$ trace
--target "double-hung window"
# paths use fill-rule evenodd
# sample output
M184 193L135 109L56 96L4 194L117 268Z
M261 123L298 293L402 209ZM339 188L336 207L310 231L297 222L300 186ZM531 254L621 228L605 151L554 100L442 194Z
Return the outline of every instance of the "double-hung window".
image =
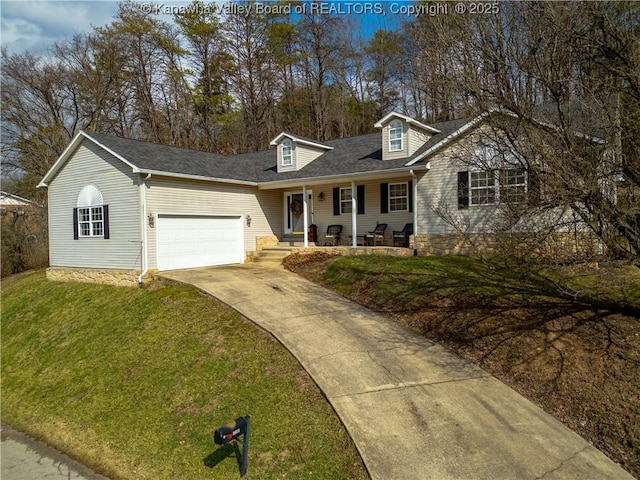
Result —
M98 188L94 185L86 185L81 191L78 196L77 203L77 207L73 209L73 225L74 239L78 239L86 237L100 237L105 239L109 239L109 214L108 205L104 205L102 195Z
M470 184L470 205L486 205L496 203L496 174L494 170L489 170L485 171L471 171L469 176Z
M501 170L499 179L500 185L500 202L512 204L517 204L525 201L527 189L526 180L526 172L522 169L513 168Z
M293 145L291 140L285 139L282 143L282 166L291 166L293 163L292 158L293 160Z
M409 201L408 182L401 183L389 184L389 212L400 212L409 210Z
M343 214L352 212L352 192L351 188L340 188L340 212Z
M103 236L104 232L104 225L103 206L99 206L95 207L78 207L79 236L82 237Z
M402 122L398 120L393 120L389 125L389 151L394 152L403 150L403 126Z
M458 202L459 208L465 208L469 205L473 206L492 205L500 203L511 204L517 204L525 201L527 192L527 176L525 170L517 168L508 168L506 169L497 169L462 172L458 175L459 188L458 193L459 198Z

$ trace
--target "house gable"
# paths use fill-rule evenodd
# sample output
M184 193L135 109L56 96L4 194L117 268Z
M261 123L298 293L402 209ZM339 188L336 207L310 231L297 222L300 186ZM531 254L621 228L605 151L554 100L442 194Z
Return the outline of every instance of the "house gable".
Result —
M89 139L82 137L81 141L65 160L64 165L48 183L48 196L50 263L51 267L106 268L135 269L140 267L141 217L139 199L140 176L118 158ZM108 221L103 209L103 230L86 235L80 234L82 219L78 217L78 207L90 204L97 207L108 207ZM86 192L93 192L89 199Z
M328 151L334 148L313 140L283 132L270 142L270 145L277 147L277 172L279 173L299 171L303 168Z
M413 155L435 135L441 132L434 128L409 117L396 112L392 112L384 117L374 125L382 130L382 157L383 161L410 157Z

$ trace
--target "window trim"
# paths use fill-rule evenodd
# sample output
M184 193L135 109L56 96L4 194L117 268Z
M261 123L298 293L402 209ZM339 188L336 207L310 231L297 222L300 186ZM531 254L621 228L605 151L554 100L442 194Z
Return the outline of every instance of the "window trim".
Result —
M525 169L519 168L506 168L499 171L500 194L499 201L503 202L503 196L507 198L510 194L508 190L515 192L515 195L520 197L520 199L513 200L507 199L504 203L516 205L526 201L528 190L528 173ZM503 182L503 179L511 172L515 172L514 178L518 181L518 176L522 174L522 182L511 183ZM503 195L503 190L508 191ZM519 189L521 189L521 193L517 193Z
M466 191L469 207L497 206L503 203L507 203L516 205L525 201L528 190L528 179L527 170L520 168L498 168L486 170L473 169L468 171L468 176L466 180L466 186L462 186ZM521 194L515 193L522 198L515 201L507 200L509 194L507 190L522 188ZM485 180L494 180L486 185L474 185L474 177L480 174L484 175ZM505 178L511 172L515 172L515 179L518 180L518 176L522 173L522 182L512 183L506 183ZM479 192L484 191L488 192L481 198L493 200L491 201L478 202L478 196L474 196L474 192ZM467 208L460 203L460 195L459 197L459 208ZM460 172L459 174L459 183L460 181ZM459 193L461 187L459 184Z
M409 182L398 182L394 183L388 183L388 213L402 212L406 212L410 211L409 205L410 199L409 188ZM397 185L404 185L406 189L405 195L392 195L392 187ZM392 200L402 199L406 199L406 208L402 209L392 208Z
M400 120L396 119L389 123L389 127L388 142L389 152L400 152L404 150L404 125ZM399 145L394 147L394 142L399 142Z
M293 142L289 139L285 139L281 145L281 162L282 166L293 166Z
M469 172L469 205L474 207L491 205L495 205L499 203L499 188L497 174L498 170L492 169L490 170L473 170ZM487 183L486 185L476 186L473 185L474 181L474 176L474 175L482 174L485 180L493 180L492 184ZM480 192L485 191L488 193L482 197L485 198L492 198L492 201L488 201L480 202L474 201L474 192ZM492 191L492 195L488 194Z
M340 214L352 214L352 191L351 187L340 187L339 190ZM343 192L348 192L348 198L344 199ZM348 205L348 209L344 207Z
M86 238L95 237L104 238L105 227L104 216L104 205L94 206L87 206L77 207L78 229L78 236L81 238Z

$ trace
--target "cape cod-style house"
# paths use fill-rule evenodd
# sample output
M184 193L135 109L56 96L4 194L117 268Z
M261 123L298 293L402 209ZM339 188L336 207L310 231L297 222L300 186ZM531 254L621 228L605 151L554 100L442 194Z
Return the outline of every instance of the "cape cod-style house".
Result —
M400 113L390 113L376 123L377 133L323 142L283 132L273 139L269 150L239 155L225 156L85 131L78 133L39 184L48 189L50 256L49 278L107 279L116 283L137 284L150 272L213 265L244 263L264 246L293 240L304 246L334 244L354 246L365 244L407 247L418 253L456 253L465 246L453 227L437 211L444 206L464 217L472 233L483 233L493 208L499 204L501 191L516 200L528 191L527 173L512 167L498 177L461 161L460 151L480 147L484 116L427 125ZM339 226L337 235L327 236L329 226ZM365 236L383 224L374 238Z

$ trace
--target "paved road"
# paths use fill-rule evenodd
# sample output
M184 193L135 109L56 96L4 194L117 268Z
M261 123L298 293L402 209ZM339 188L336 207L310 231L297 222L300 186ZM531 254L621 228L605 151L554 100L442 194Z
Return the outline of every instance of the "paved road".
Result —
M0 479L5 480L107 480L107 478L96 474L86 467L47 445L17 431L2 423L1 427L0 460Z

